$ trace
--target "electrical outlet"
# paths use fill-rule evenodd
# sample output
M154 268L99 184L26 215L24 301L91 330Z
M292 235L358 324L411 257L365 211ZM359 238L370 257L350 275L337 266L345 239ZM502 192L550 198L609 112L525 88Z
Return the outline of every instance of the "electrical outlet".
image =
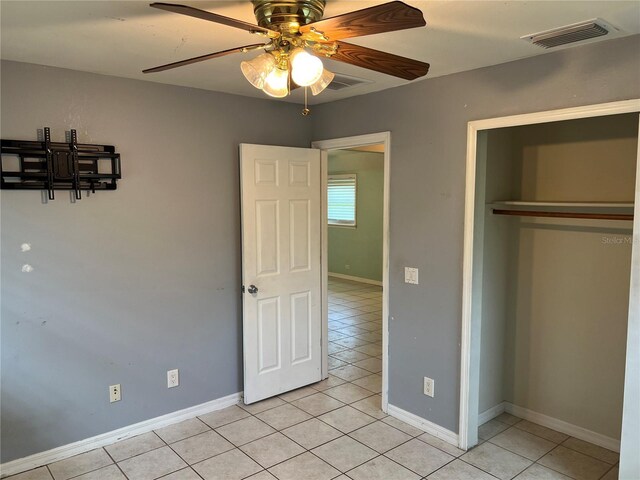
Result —
M167 388L171 388L179 386L179 370L177 369L173 369L175 370L171 370L167 371Z
M424 394L431 397L434 397L434 383L435 383L433 379L426 377L424 377Z
M417 285L419 283L418 278L418 268L406 267L405 268L405 283L411 284L415 284Z
M116 402L121 400L121 385L119 384L115 384L117 385L113 385L109 386L109 395L110 401L111 403Z
M345 267L346 270L350 270L350 264L346 264Z

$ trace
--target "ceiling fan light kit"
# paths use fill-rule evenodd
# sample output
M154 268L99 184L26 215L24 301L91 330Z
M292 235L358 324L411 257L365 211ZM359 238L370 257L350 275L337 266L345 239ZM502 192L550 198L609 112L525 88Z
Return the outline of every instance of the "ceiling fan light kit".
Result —
M340 41L343 39L425 26L426 24L421 11L400 1L394 1L322 20L326 0L253 0L254 12L258 25L252 24L188 6L164 3L151 3L152 7L201 19L241 29L268 39L266 44L254 44L205 55L144 70L143 73L154 73L234 53L261 49L266 52L250 60L241 62L241 70L246 79L256 88L260 89L268 95L279 98L285 97L298 87L305 87L305 115L310 111L306 108L307 86L314 95L319 95L331 82L335 75L324 68L320 57L325 57L342 62L409 80L421 77L427 74L430 64Z
M269 53L264 53L251 60L241 62L241 70L246 79L256 88L261 89L264 87L265 81L267 76L272 69L276 67L276 61L274 56Z
M273 97L280 98L285 97L290 94L291 80L295 86L306 87L311 87L313 95L317 95L328 86L334 74L324 69L322 62L319 58L306 52L303 48L297 47L289 53L283 49L266 52L248 61L241 62L241 70L246 79L256 88Z
M335 74L325 69L324 69L322 74L318 81L317 81L308 87L311 89L313 95L315 96L317 95L329 86L335 77Z
M324 70L323 64L319 58L308 53L302 48L296 48L292 53L290 59L292 80L299 86L307 87L313 84L319 80Z
M273 97L278 98L286 97L289 93L289 73L287 69L277 66L276 68L272 69L266 77L265 84L262 90L267 94Z

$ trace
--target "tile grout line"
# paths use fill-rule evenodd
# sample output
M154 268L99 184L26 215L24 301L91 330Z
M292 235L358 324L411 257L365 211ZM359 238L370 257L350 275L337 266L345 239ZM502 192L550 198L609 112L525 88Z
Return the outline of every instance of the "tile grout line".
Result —
M112 455L108 452L106 448L103 447L103 448L108 456L110 457L116 467L122 474L124 478L128 480L129 478L122 469L118 463L119 462L116 462Z
M105 451L112 459L121 471L120 463L127 461L134 458L139 457L146 454L160 449L165 447L169 447L179 457L184 461L180 455L175 452L171 446L171 444L167 443L161 436L157 434L155 430L146 433L152 433L164 444L157 447L152 448L148 450L122 459L118 461L115 461L109 452L103 447ZM203 433L208 433L205 431L183 438L172 443L177 443L187 439L192 438ZM197 416L192 418L197 418L209 428L209 430L213 430L211 427L197 417ZM123 441L129 440L145 434L141 434L130 438L122 440ZM106 446L114 445L120 442L116 442ZM190 465L186 461L185 462L189 467ZM123 473L127 479L128 478L124 472ZM162 475L164 476L169 475L170 474Z
M495 443L490 440L494 438L500 434L498 434L486 440L482 443L490 443L495 446L503 449L509 452L519 456L535 463L542 458L554 450L557 446L561 445L554 442L547 440L555 445L549 450L535 460L525 457L521 454L509 448ZM508 429L503 432L500 433L505 433ZM542 438L541 436L537 438Z
M598 478L600 479L604 478L609 473L618 465L616 464L614 465L612 465L610 469L609 469L600 477Z
M536 463L546 468L558 473L566 476L575 480L578 480L566 473L561 472L552 467L544 465L537 461L534 463ZM561 444L557 444L551 451L546 454L545 455L545 456L557 449L560 445Z
M173 452L186 464L188 468L194 471L198 477L202 478L202 476L193 468L191 464L184 459L169 443L165 442L167 447ZM173 442L173 444L178 443L189 438L192 438L196 436L207 432L205 431L187 438ZM183 470L183 468L180 469L162 476L165 477L175 472ZM201 460L202 462L217 455L212 456ZM231 451L231 449L218 453L221 454L228 452L226 451ZM217 434L223 438L222 435L219 434L213 429L210 430L213 431ZM207 424L198 418L199 420L210 428ZM230 441L229 444L233 445ZM226 442L228 440L225 438ZM199 461L195 463L200 463ZM158 477L161 478L163 477Z
M45 467L51 478L51 479L55 480L55 478L49 467L50 464L46 464ZM37 466L36 468L38 468ZM33 470L35 470L34 468Z
M525 457L506 448L489 441L491 439L487 439L482 443L490 443L495 446L521 458L531 463L522 470L516 473L512 478L512 479L519 475L526 470L532 466L536 464L554 471L557 471L541 464L538 464L537 460L532 460ZM495 477L496 476L480 467L462 458L461 458L464 454L457 458L465 463L474 467L490 475ZM543 457L552 452L560 444L556 444L551 450L543 455ZM508 427L513 427L523 419L520 419L520 421L510 425L503 422L499 422L510 426ZM503 431L491 437L492 438L507 430L508 428ZM481 445L480 444L467 451L468 452ZM563 472L556 472L561 474ZM563 474L567 476L569 475Z
M95 472L101 469L112 465L116 463L103 446L92 450L88 452L84 452L73 456L68 458L73 458L78 456L98 450L103 450L107 456L111 459L112 463L111 464L100 466L102 467L95 468L71 477L67 477L67 478L63 480L72 480L81 476L84 475ZM54 480L57 480L48 466L52 464L47 464L46 466L51 475ZM9 476L7 480L12 480ZM64 459L60 461L67 460ZM56 461L52 463L57 463ZM126 479L126 474L125 477Z
M568 438L559 443L553 441L541 436L523 429L517 427L517 425L526 420L522 419L514 424L508 424L494 418L498 422L508 426L508 428L488 438L482 440L486 442L492 443L493 445L500 446L490 441L499 435L505 432L511 428L516 428L520 431L527 433L541 439L554 443L556 447L558 446L562 446L574 452L580 453L594 459L599 461L610 465L615 466L618 462L611 464L608 462L589 454L580 451L572 448L569 446L564 445L564 442L573 438L580 440L575 437L557 431L541 425L530 422L548 429L554 432L560 433L568 436ZM552 451L555 450L555 447L543 455L545 456ZM603 447L597 447L605 449L603 450L612 451ZM589 441L585 443L590 443ZM500 447L503 448L508 449L504 447ZM611 451L614 453L616 452ZM515 417L518 418L520 417ZM489 422L484 422L487 423ZM516 452L511 452L514 453Z
M613 466L617 465L619 463L619 459L616 463L612 464L607 461L601 459L587 453L574 449L569 446L568 446L563 443L572 438L576 438L578 440L576 437L568 436L570 437L561 443L557 446L561 446L574 452L576 452L594 459L606 464ZM598 447L610 451L614 453L618 453L612 451L596 445ZM589 443L591 442L587 442L585 443ZM596 444L591 444L594 445ZM618 455L619 457L619 452Z
M500 478L493 474L476 465L473 464L461 458L462 456L458 458L464 463L473 467L491 476L496 478ZM513 478L523 472L525 470L522 470L512 477L510 478ZM524 469L531 467L530 466L534 463L533 462L529 465Z
M160 476L162 477L157 477L153 480L160 480L174 474L175 473L181 472L184 470L189 470L193 472L199 479L203 479L203 477L190 466L192 465L188 465L186 468L182 468L173 472Z

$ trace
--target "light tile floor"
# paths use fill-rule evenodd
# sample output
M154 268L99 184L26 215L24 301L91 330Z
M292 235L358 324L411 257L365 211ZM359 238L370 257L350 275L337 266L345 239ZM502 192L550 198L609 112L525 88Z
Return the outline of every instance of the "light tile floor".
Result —
M431 480L570 480L613 480L617 478L618 454L504 413L480 427L481 444L466 453L441 440L381 412L381 288L370 285L331 279L329 301L330 377L322 382L248 406L242 404L173 425L11 477L10 480L150 480L158 478L165 480L349 480L408 480L425 478Z

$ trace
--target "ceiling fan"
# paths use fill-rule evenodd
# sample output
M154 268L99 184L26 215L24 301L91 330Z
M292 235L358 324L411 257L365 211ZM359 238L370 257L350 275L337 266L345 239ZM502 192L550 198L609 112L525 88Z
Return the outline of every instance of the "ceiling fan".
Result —
M262 54L249 61L241 61L241 70L249 82L257 88L274 97L285 97L296 87L309 87L314 96L324 90L333 79L334 74L326 70L318 57L322 56L404 79L411 80L426 75L430 64L341 41L349 38L419 27L426 25L422 12L400 1L394 1L322 20L326 0L252 0L258 25L253 24L188 6L168 3L151 3L152 7L241 29L268 39L267 43L258 43L212 53L144 70L143 73L153 73L175 68L235 53L264 50Z

